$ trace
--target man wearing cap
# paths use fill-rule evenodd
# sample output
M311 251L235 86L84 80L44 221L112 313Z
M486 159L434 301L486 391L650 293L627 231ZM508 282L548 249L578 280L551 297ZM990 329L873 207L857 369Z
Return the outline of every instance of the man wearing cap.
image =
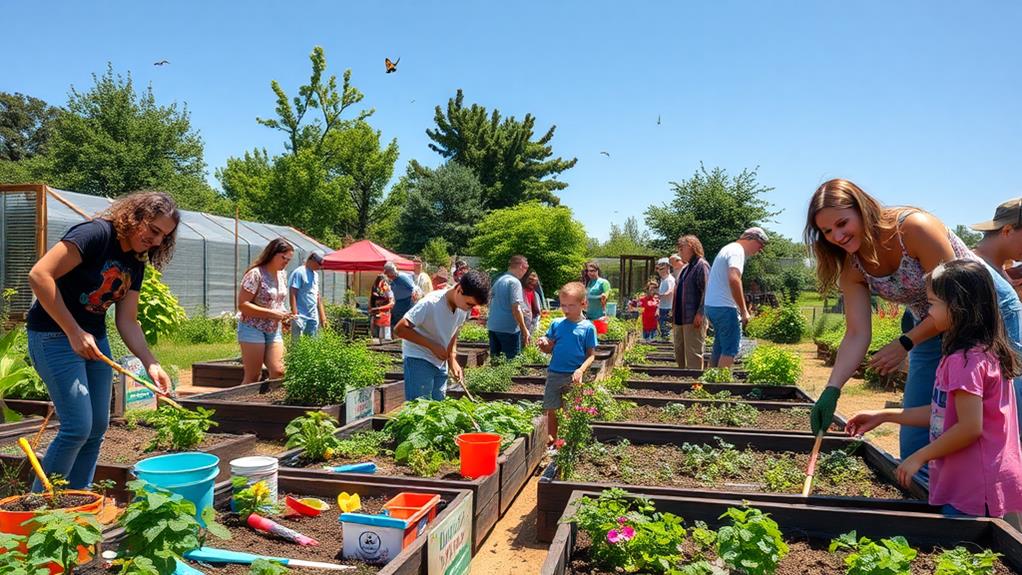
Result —
M391 327L394 328L401 319L408 311L416 300L421 296L421 291L419 291L412 277L406 274L399 273L396 266L393 262L388 261L384 266L384 274L388 279L394 298L395 303L391 313Z
M714 340L711 357L710 367L730 368L739 349L742 328L749 320L742 284L742 276L745 260L762 250L768 239L767 235L761 227L753 227L744 231L738 240L723 247L716 256L711 267L705 291L705 315L714 327Z
M302 335L314 336L318 334L319 329L328 327L323 304L319 289L319 277L317 272L321 269L324 257L323 251L313 250L309 255L304 265L298 267L291 274L288 282L289 288L291 309L295 316L292 322L292 335L293 341L297 341Z
M672 320L672 307L674 292L676 281L672 273L672 269L669 258L661 258L657 261L656 270L660 278L658 292L659 296L658 319L660 338L664 340L668 340L671 332Z

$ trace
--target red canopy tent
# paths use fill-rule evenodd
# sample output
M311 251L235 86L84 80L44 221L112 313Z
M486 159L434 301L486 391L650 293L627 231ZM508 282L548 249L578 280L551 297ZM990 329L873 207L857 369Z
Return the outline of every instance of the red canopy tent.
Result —
M386 262L390 261L394 263L399 270L412 271L414 267L414 262L391 252L369 240L361 240L345 248L332 252L325 257L323 264L323 270L354 272L366 271L371 272L382 272Z

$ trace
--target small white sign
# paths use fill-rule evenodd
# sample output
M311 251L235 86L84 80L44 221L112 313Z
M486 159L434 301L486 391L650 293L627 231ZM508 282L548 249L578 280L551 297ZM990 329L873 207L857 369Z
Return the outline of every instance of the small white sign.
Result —
M347 392L345 400L345 423L348 423L374 416L374 407L375 387L366 387Z

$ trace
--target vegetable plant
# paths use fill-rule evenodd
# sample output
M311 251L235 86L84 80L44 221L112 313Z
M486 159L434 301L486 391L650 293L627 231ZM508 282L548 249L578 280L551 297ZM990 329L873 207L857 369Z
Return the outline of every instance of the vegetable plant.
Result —
M839 550L846 550L851 552L845 557L846 575L908 575L911 571L911 562L917 557L917 551L910 546L904 537L898 536L887 539L883 539L878 543L866 537L858 538L854 530L832 541L829 547L830 553Z
M704 444L696 444L684 443L681 448L683 453L680 463L680 469L703 482L712 482L725 477L731 478L738 477L753 465L754 459L750 452L737 450L734 445L726 442L720 438L716 438L718 443L717 447Z
M281 563L264 559L256 559L250 566L250 575L284 575L290 572L290 569Z
M192 449L201 444L205 437L206 432L212 427L218 425L212 418L215 412L198 406L195 410L177 408L164 405L153 411L139 411L133 412L128 416L129 426L137 422L142 422L156 431L156 436L147 447L146 451L165 449L171 451L182 451Z
M286 449L301 448L303 451L302 458L312 462L326 461L334 457L334 451L341 442L335 435L339 428L338 421L323 411L310 411L303 415L289 422L285 429L286 440Z
M768 467L764 472L763 478L768 490L775 492L789 492L797 490L802 484L805 477L805 469L801 468L792 458L781 457L772 459L769 463Z
M467 342L476 343L487 342L489 337L487 327L474 322L466 322L461 328L459 332L458 339L459 342Z
M3 421L11 422L21 420L21 415L8 408L3 400L4 396L19 386L23 385L30 380L38 377L35 371L25 360L25 353L15 345L20 333L24 328L19 327L8 332L0 338L0 408Z
M465 383L470 391L482 393L491 392L506 392L510 390L513 384L512 377L519 375L523 372L524 360L518 357L512 360L506 361L498 357L491 360L490 364L465 370Z
M201 526L195 516L195 505L181 496L159 488L140 480L128 483L128 488L134 492L134 498L117 521L124 530L124 536L118 550L119 558L114 562L122 567L119 575L171 575L176 567L176 561L186 552L204 545L207 533L222 539L230 539L230 532L216 521L215 513L212 507L205 508L201 515L206 527Z
M717 535L717 549L719 555L727 565L748 575L764 575L774 573L780 561L789 551L776 522L757 509L748 506L741 509L729 508L720 518L729 518L732 524L719 528Z
M861 440L853 443L844 449L822 453L818 462L818 473L820 478L827 480L836 485L849 481L864 480L870 478L870 472L861 458L853 455L862 443Z
M629 325L625 322L615 317L609 317L607 321L607 330L602 339L605 341L621 341L625 339L629 330Z
M700 376L699 381L705 383L733 383L735 380L730 368L709 368L704 371L703 376Z
M524 365L547 365L550 360L550 356L540 351L538 347L534 345L530 345L521 349L521 353L514 359L519 359Z
M0 555L0 572L4 575L49 575L48 561L41 563L31 560L21 551L21 547L27 542L27 537L4 533L0 533L0 550L4 550Z
M624 394L627 390L626 383L632 376L631 370L626 366L619 366L613 368L610 374L603 379L601 383L606 390L613 394Z
M393 441L390 433L383 431L365 431L357 433L346 439L339 440L333 450L333 457L358 458L366 458L373 457L390 452L385 448Z
M653 352L656 349L650 345L640 343L633 346L631 349L627 350L623 353L623 359L626 364L641 364L647 361L648 354Z
M776 346L766 345L759 345L746 357L745 366L749 383L756 383L778 385L792 385L797 383L802 373L801 361L796 354Z
M27 540L28 562L32 564L45 564L52 562L60 566L65 573L70 573L79 563L79 546L91 547L102 540L102 527L96 518L90 514L78 513L56 510L34 516L29 522L37 526Z
M987 549L975 554L962 547L956 547L952 549L943 551L937 561L937 567L935 575L993 575L995 561L1000 555Z
M390 362L380 354L370 351L362 342L346 342L340 335L327 331L314 338L301 338L289 347L285 355L286 374L283 383L286 394L286 402L290 404L318 406L343 403L348 392L356 389L383 384L385 367Z
M278 514L281 510L280 506L273 500L272 495L265 481L259 481L249 485L245 477L232 477L232 499L234 510L241 518L246 519L254 513L273 515Z
M185 312L168 286L161 281L162 273L151 266L146 266L139 294L137 319L142 328L146 340L149 345L156 345L159 336L172 333L186 318Z

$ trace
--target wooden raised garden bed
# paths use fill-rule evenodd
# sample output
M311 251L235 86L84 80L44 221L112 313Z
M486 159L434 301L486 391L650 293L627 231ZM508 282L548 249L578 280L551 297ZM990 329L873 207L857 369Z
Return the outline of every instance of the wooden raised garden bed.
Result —
M43 421L41 417L33 416L29 416L20 421L12 422L0 423L0 438L27 436L34 436Z
M548 466L538 484L538 537L540 541L550 541L570 495L573 490L600 490L611 487L620 487L640 494L724 499L733 501L752 500L786 504L804 504L891 510L895 512L933 512L933 508L926 503L927 491L925 486L916 479L906 493L897 488L894 472L899 462L867 441L861 443L855 455L863 460L873 480L871 488L883 493L898 494L884 498L841 495L811 495L807 498L800 497L800 482L791 493L765 492L765 485L758 483L763 477L727 479L719 486L681 480L675 469L663 477L657 476L652 464L636 471L642 474L654 474L652 479L644 475L635 480L661 484L634 484L620 480L560 480L555 463ZM683 444L716 446L721 439L741 451L748 448L756 452L795 452L796 462L803 471L814 442L813 436L805 435L740 431L712 431L595 425L592 432L598 442L610 444L626 440L636 447L661 446L678 448L671 455L642 453L643 462L661 464L677 464L678 454ZM848 448L856 441L848 437L828 436L822 441L821 454ZM818 493L823 485L819 472L814 493ZM621 473L621 467L615 466L607 473Z
M476 347L469 343L459 342L457 358L460 366L465 367L476 367L484 365L488 357L488 344L484 344L484 347ZM381 344L375 344L368 346L370 350L377 352L384 353L400 358L402 353L402 346L400 342L392 342ZM400 361L398 361L398 366L400 369Z
M934 514L777 504L754 501L750 505L769 515L777 524L790 548L790 553L778 566L785 573L844 573L846 569L841 555L824 556L810 549L825 550L830 541L853 530L860 537L868 537L874 541L897 536L904 536L910 545L926 553L963 546L974 552L987 548L1001 555L998 561L1012 573L1022 573L1022 536L1003 520L983 518L953 519ZM570 573L592 573L585 567L588 562L587 543L579 541L577 525L562 522L557 528L546 559L540 571L541 575L566 575ZM730 507L740 507L734 501L654 495L649 497L658 512L672 513L683 518L687 526L703 520L713 530L725 523L719 517ZM574 515L583 496L596 498L600 493L576 491L571 495L563 516L565 521ZM926 559L918 556L913 565L913 573L932 573L922 565ZM810 561L810 555L822 561ZM996 573L1005 573L999 568Z
M346 422L346 405L342 403L322 406L289 405L281 403L284 397L282 380L267 380L219 391L196 395L179 401L183 406L190 409L200 407L215 410L213 420L219 424L217 431L232 433L251 433L262 439L281 439L285 437L284 431L288 423L310 411L322 411L341 422ZM404 402L404 382L395 382L377 386L374 392L374 414L392 410Z
M116 487L107 494L119 501L126 501L129 495L125 488L127 482L133 479L131 469L137 461L168 453L164 450L144 451L154 434L152 430L141 425L130 429L121 418L112 421L102 444L94 479L98 481L109 479L115 481ZM215 428L206 434L206 438L200 446L189 451L199 451L215 455L220 459L218 481L227 480L230 476L230 460L251 454L256 445L256 436L247 434L241 435L222 433ZM0 443L0 466L19 469L19 478L28 485L35 477L23 453L16 443L17 436L10 436ZM40 460L59 429L60 423L50 423L35 450Z
M49 409L53 407L52 401L46 400L36 400L8 399L4 398L4 403L11 409L25 416L34 415L45 417ZM57 418L56 413L54 413L51 419Z
M725 391L732 395L723 401L758 401L782 403L789 407L810 405L815 401L803 390L795 386L783 386L740 384L698 384L693 382L675 383L660 381L628 381L626 393L614 396L622 400L635 401L641 398L661 400L665 404L688 399L704 399L699 397L690 397L697 384L706 393L718 394ZM489 399L499 399L512 401L521 400L535 401L541 399L545 382L544 378L531 378L523 382L523 378L518 378L511 391L474 394ZM464 393L458 384L449 384L448 396L459 397Z
M228 358L203 362L197 362L192 365L192 386L203 387L230 388L241 385L243 380L243 368L239 358ZM399 365L388 370L384 377L385 381L396 381L404 379ZM264 368L261 374L261 380L268 380L268 371Z
M502 451L498 460L498 470L494 474L472 480L465 479L455 470L439 478L426 478L400 474L387 474L383 469L372 475L356 473L336 473L317 467L299 467L301 449L292 449L276 455L282 464L279 473L283 476L321 479L340 478L348 480L413 486L418 489L468 489L473 495L473 530L476 549L492 529L498 519L508 508L542 458L542 450L537 458L531 448L540 444L545 452L547 434L545 417L541 415L534 420L535 430L530 436L518 438ZM336 435L344 439L360 432L382 430L386 424L388 418L374 417L346 425ZM387 468L394 467L393 462L387 462ZM376 458L377 465L381 465L381 458Z
M669 377L687 379L697 379L705 373L705 370L681 368L663 365L630 365L628 367L632 374L644 374L653 377ZM739 370L732 370L732 376L737 381L742 381L746 379L747 375L745 371Z
M231 493L229 484L218 484L215 494L215 505L222 521L232 533L232 540L222 540L210 535L206 542L207 546L237 551L356 566L349 572L365 575L372 573L380 575L425 575L432 572L442 572L454 562L469 562L472 550L470 522L463 515L471 513L471 493L466 490L443 488L420 488L401 485L353 480L282 477L278 477L278 492L281 503L286 494L319 498L331 503L331 509L316 517L274 517L274 521L320 540L320 546L301 547L271 535L263 535L239 524L228 512ZM423 532L398 555L382 566L342 559L343 539L335 498L342 492L359 495L363 503L362 513L377 513L384 502L403 492L434 494L441 496L436 518L428 524ZM248 574L249 566L214 566L187 562L189 566L198 568L207 575ZM435 559L445 559L436 565L429 565L429 547L431 539L440 540L442 552ZM114 572L101 569L98 561L75 571L84 575L106 575ZM104 549L115 549L123 535L123 530L116 530L104 538Z

